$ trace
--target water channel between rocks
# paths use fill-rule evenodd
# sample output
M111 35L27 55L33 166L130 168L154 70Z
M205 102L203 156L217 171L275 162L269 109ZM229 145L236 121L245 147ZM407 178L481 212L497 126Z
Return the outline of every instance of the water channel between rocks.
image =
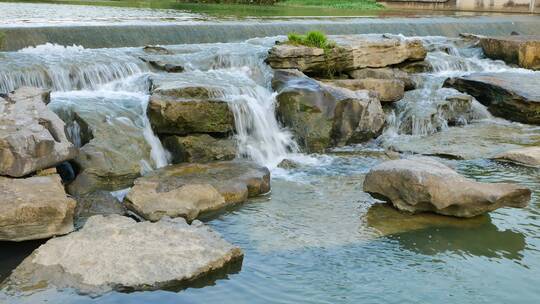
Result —
M475 104L473 116L461 126L450 127L443 121L424 114L454 92L450 89L441 89L445 78L476 72L491 71L534 72L510 67L501 62L485 59L480 49L463 40L440 37L421 37L429 52L427 59L435 71L415 75L417 89L406 93L393 109L385 109L390 122L380 137L366 144L340 148L323 155L302 155L288 131L279 125L274 115L275 95L271 88L272 71L264 62L268 50L279 37L253 39L242 42L167 46L186 71L177 75L177 81L218 87L223 100L227 101L235 116L240 157L248 157L272 169L272 193L229 210L207 216L204 220L228 241L242 248L246 254L241 270L222 279L179 292L167 291L124 293L112 292L98 298L80 296L71 291L44 290L16 299L0 293L0 302L35 303L48 299L50 303L330 303L491 303L538 303L540 299L540 174L538 169L516 166L489 160L490 156L509 148L540 144L540 127L515 123L492 117L481 104ZM152 132L145 114L151 78L158 73L138 58L145 55L141 48L91 49L53 45L41 45L16 52L0 52L0 92L7 92L23 85L45 87L53 90L49 107L66 120L73 111L95 123L100 137L108 145L119 166L137 160L143 174L167 163L166 152ZM362 180L371 167L387 159L386 148L412 153L439 155L460 155L461 160L443 160L465 176L488 182L515 182L533 189L532 201L526 209L501 209L467 224L442 224L435 227L415 223L405 224L402 216L380 205L362 190ZM0 275L6 276L19 258L14 247L2 244ZM284 169L275 167L284 158L291 158L301 164L298 168ZM77 127L71 124L69 130L77 134Z

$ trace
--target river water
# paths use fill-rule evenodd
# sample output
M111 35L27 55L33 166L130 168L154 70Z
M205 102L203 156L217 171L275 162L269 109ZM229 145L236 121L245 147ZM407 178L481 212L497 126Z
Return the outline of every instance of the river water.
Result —
M215 86L235 114L240 157L250 158L272 169L272 193L239 206L210 216L204 220L228 241L241 247L245 253L243 265L239 272L201 286L180 291L163 291L107 294L98 298L80 296L71 291L44 290L16 298L0 293L0 302L17 303L150 303L538 303L540 298L540 170L490 161L489 155L508 148L540 144L540 128L492 118L480 104L476 104L472 115L461 119L459 126L449 127L442 114L435 121L422 114L455 91L440 88L446 77L481 71L513 71L519 73L534 73L483 58L481 50L462 40L439 37L422 37L430 52L427 58L436 71L417 75L418 89L407 93L405 98L387 112L390 123L381 137L366 144L340 148L324 155L305 155L300 152L290 133L279 125L274 116L275 93L270 90L271 71L263 62L267 50L279 36L234 43L197 44L168 46L175 53L174 58L186 67L186 72L177 75L176 80ZM150 130L145 113L151 79L158 75L137 57L145 55L141 48L90 49L74 46L42 45L17 51L0 53L0 91L6 92L22 85L32 85L51 88L53 92L50 107L70 123L68 114L74 112L92 117L96 127L105 134L115 134L110 145L116 152L140 159L142 173L168 163L167 153ZM526 209L501 209L474 220L410 221L410 217L393 212L362 191L363 178L370 168L388 158L385 148L418 153L441 154L461 153L463 160L441 159L468 177L487 182L516 182L533 189L533 200ZM6 276L19 259L29 252L1 243L0 275ZM292 158L301 164L298 168L286 170L275 167L282 158ZM413 128L402 128L405 120L414 120ZM77 126L70 124L70 132L77 134Z

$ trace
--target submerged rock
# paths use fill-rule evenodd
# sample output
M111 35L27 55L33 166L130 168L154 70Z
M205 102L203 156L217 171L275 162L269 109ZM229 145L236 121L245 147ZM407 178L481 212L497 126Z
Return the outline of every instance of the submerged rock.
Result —
M137 223L133 219L116 215L106 216L97 215L90 218L82 229L66 236L52 239L37 249L18 266L4 284L9 291L31 291L47 287L72 288L78 292L99 295L112 290L127 292L140 290L177 289L188 286L198 279L221 270L226 271L229 266L241 262L243 255L241 249L228 243L209 228L198 221L189 226L184 219L165 219L156 223L146 222Z
M516 64L524 68L536 70L540 70L540 36L514 35L509 36L493 37L480 37L480 41L479 43L487 57L494 59L499 59L511 64Z
M297 69L308 74L313 74L326 76L330 72L338 73L356 70L362 68L375 68L384 67L408 61L423 60L426 55L426 51L422 43L419 39L404 39L397 37L389 37L377 34L371 34L367 35L354 35L332 36L329 38L336 42L336 47L326 52L323 49L303 46L302 45L280 44L276 45L270 50L267 60L270 66L275 69Z
M381 102L394 102L403 98L405 86L401 80L395 79L386 79L366 78L361 79L350 79L328 80L323 80L324 83L328 85L344 88L355 91L358 90L367 90L376 92Z
M422 213L412 214L400 211L395 208L390 204L386 203L378 203L371 206L367 212L365 219L368 226L374 228L377 232L383 236L405 233L418 230L434 228L477 228L490 222L487 215L467 219L447 216L430 213Z
M73 230L73 216L76 203L73 199L69 198L64 191L61 179L56 173L52 175L37 176L26 178L14 178L0 177L0 240L15 241L21 241L47 238L68 233Z
M535 73L517 73L505 72L503 73L478 73L460 77L450 78L445 81L444 86L448 87L452 87L475 97L480 102L486 106L492 114L509 120L532 124L540 124L540 92L537 87L540 82L540 76Z
M351 78L356 79L374 78L375 79L387 79L391 80L395 79L400 80L404 83L405 90L410 90L414 89L416 85L409 74L396 68L364 68L347 72Z
M188 164L174 165L162 168L136 180L135 184L126 197L126 203L129 209L149 220L156 221L164 216L177 217L183 217L190 221L198 217L201 213L218 210L227 206L244 202L249 197L257 196L270 191L270 173L268 169L246 161L234 161L230 162L217 162L205 164Z
M0 97L0 175L6 175L14 177L22 177L38 170L54 167L61 162L74 158L78 151L67 138L64 129L64 122L54 113L46 107L50 99L49 92L37 88L23 87L11 93Z
M193 85L182 81L176 82L172 78L153 79L153 90L147 112L149 118L155 133L164 134L185 135L193 133L231 133L234 129L234 116L227 103L216 97L220 90L218 87L202 86Z
M508 161L528 166L536 167L540 167L540 146L535 146L533 147L529 147L511 150L499 154L494 157L496 159Z
M321 152L330 147L366 141L379 135L384 124L384 114L379 100L367 91L351 91L346 89L323 85L299 72L294 70L277 70L274 75L273 86L278 93L277 100L277 115L282 122L294 132L297 142L303 146L308 152Z
M503 207L523 208L527 205L531 197L531 192L527 187L506 183L481 183L464 177L445 165L434 160L425 158L418 158L387 161L372 168L366 176L363 186L364 191L369 193L375 197L383 199L392 203L398 209L412 213L425 212L432 212L444 215L460 217L473 217Z
M227 138L219 139L206 134L204 134L181 137L182 136L172 136L166 137L163 141L165 148L171 153L173 163L190 162L196 162L201 163L213 161L220 161L231 160L235 158L237 153L236 143L234 139Z

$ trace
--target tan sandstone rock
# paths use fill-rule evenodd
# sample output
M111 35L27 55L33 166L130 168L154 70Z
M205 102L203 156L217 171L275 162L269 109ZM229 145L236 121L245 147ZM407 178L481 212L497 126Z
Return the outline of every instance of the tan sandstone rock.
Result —
M529 147L517 149L512 150L501 153L495 156L495 159L510 161L516 163L528 166L536 167L540 167L540 146L535 146L533 147Z
M147 112L150 121L155 132L159 134L164 134L185 135L193 133L231 133L234 129L234 116L227 103L215 97L219 94L220 87L202 86L194 85L181 81L174 81L174 78L161 77L153 80L153 90L150 100Z
M64 129L64 123L58 116L48 109L46 105L49 101L49 92L37 88L23 87L7 95L0 97L0 175L6 175L16 177L21 177L36 171L55 166L64 161L74 158L78 151L67 138Z
M344 88L355 91L358 90L367 90L376 92L381 102L394 102L403 99L405 87L403 81L396 79L386 79L366 78L361 79L347 79L327 80L323 80L324 83L328 85Z
M36 176L27 178L14 178L0 177L0 240L19 241L48 238L57 235L67 234L73 230L73 217L76 204L74 200L68 197L65 192L59 175Z
M396 208L413 213L424 212L430 212L459 217L473 217L503 207L523 208L527 205L531 197L531 192L527 187L506 183L481 183L464 177L445 165L434 160L425 158L416 158L387 161L372 168L366 176L363 186L363 190L378 198L391 202Z
M493 59L499 59L511 64L516 64L524 68L536 70L540 70L540 36L516 35L509 35L511 36L491 37L480 37L480 44L486 56Z
M203 213L220 209L228 206L246 201L248 197L254 197L270 191L270 173L268 169L246 161L232 161L230 162L217 162L205 164L183 164L164 167L136 180L135 184L126 197L126 203L127 207L148 220L156 221L164 216L177 217L183 217L190 221L196 218Z
M270 66L275 69L297 69L308 74L317 74L326 76L329 71L334 72L344 72L351 71L362 68L377 68L384 67L408 61L423 60L427 53L420 40L416 39L404 39L397 37L389 37L377 34L371 34L367 35L350 35L334 36L328 37L336 43L336 47L326 52L322 49L283 43L275 46L270 50L267 60Z
M66 236L52 239L37 249L18 266L4 284L7 289L13 291L31 291L48 287L54 287L58 289L73 288L80 293L99 295L112 290L127 292L140 290L179 289L190 285L196 280L220 271L230 272L228 268L240 263L243 257L241 249L228 243L208 227L197 221L189 226L184 219L164 219L157 223L145 222L137 222L130 218L116 215L104 216L98 215L90 218L82 229Z

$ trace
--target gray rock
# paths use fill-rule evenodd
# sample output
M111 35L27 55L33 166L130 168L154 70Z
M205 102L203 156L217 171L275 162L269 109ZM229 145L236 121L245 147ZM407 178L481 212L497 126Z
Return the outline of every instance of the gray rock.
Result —
M48 287L54 287L58 289L73 288L79 293L99 295L112 290L127 292L142 290L173 289L189 286L198 279L221 270L226 271L229 266L241 262L243 255L241 249L228 243L208 227L197 221L189 225L182 219L165 219L157 223L145 222L138 223L129 218L116 215L104 216L98 215L90 218L82 229L66 236L52 239L37 249L17 267L4 284L4 288L11 291L22 291L29 292Z
M135 184L128 194L125 200L127 207L144 218L155 222L164 216L177 217L183 217L190 221L196 218L203 213L218 210L227 206L244 202L250 197L261 195L270 191L270 173L268 169L245 161L234 161L230 162L217 162L205 164L183 164L164 167L136 180Z
M76 203L73 199L69 198L64 191L60 176L56 174L15 179L4 177L0 177L0 240L15 241L21 241L47 238L68 233L73 230L73 216Z
M444 86L448 87L452 87L475 97L480 102L486 106L493 115L514 121L532 124L540 124L540 92L537 87L540 82L540 76L536 73L517 73L505 72L503 73L478 73L460 77L450 78L445 81Z
M294 132L297 142L303 146L307 152L321 152L328 148L347 144L363 142L379 135L384 124L384 114L379 100L367 91L351 91L347 89L323 85L295 70L277 70L274 75L273 86L278 93L277 100L277 115L282 122Z
M503 207L523 208L527 205L531 197L531 191L525 187L508 183L481 183L464 177L445 165L431 159L422 158L387 161L372 168L364 180L363 189L375 197L391 202L398 209L412 213L429 212L458 217L473 217Z
M122 215L126 215L127 211L126 207L108 191L97 191L76 197L77 205L75 211L75 218L77 226L83 226L86 221L91 217L95 215L109 215L113 214Z
M64 122L54 113L48 109L46 105L49 101L49 92L37 88L21 87L14 92L0 98L0 175L6 175L14 177L21 177L42 169L53 167L62 162L74 158L77 154L77 150L67 138L64 129Z
M146 56L144 57L139 57L142 61L146 62L154 68L158 70L163 71L170 73L179 73L184 71L183 63L174 60L165 56Z
M166 137L163 141L165 148L171 153L173 163L190 162L205 163L203 162L232 160L236 157L237 151L236 143L234 139L227 138L219 139L206 134L201 134L199 135L192 135L183 137L179 136L172 136Z

